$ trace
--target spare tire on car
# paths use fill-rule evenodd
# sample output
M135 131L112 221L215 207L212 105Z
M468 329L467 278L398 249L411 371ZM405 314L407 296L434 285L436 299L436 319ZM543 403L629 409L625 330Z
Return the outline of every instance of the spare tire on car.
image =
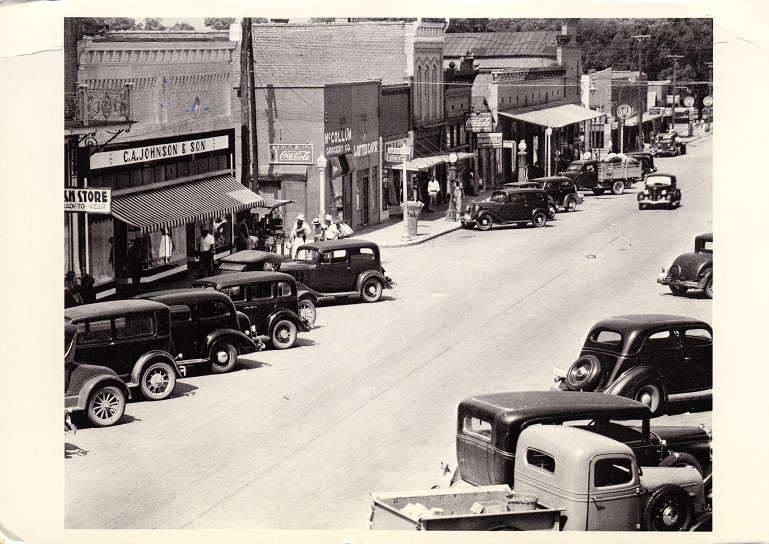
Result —
M597 388L601 380L601 364L597 357L590 355L583 355L573 362L566 374L565 383L570 390L581 391L592 391Z

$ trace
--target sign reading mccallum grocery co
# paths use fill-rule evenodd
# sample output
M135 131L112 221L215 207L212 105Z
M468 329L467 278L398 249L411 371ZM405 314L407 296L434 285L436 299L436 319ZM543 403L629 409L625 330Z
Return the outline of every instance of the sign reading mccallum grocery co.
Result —
M349 128L344 128L334 131L330 131L324 132L324 149L326 157L336 156L352 152L352 130Z
M492 128L492 117L491 112L482 112L478 113L471 113L466 117L465 124L466 131L473 132L491 132Z
M90 170L96 169L144 163L225 149L229 147L229 139L227 135L221 136L194 139L126 149L95 153L90 158Z
M270 155L269 162L272 164L302 164L309 165L313 164L313 144L269 144Z

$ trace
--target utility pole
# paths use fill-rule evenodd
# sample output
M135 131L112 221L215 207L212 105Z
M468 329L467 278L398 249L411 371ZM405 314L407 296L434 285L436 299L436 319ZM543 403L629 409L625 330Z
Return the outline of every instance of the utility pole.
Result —
M708 96L712 99L713 89L712 91L713 83L713 61L705 63L709 70ZM706 132L710 132L710 122L712 114L712 102L710 106L706 106L708 109L707 113L708 115L708 119L706 128Z
M637 111L638 118L637 122L638 126L638 141L639 151L644 151L642 122L643 113L642 88L641 80L642 70L642 50L641 43L650 37L650 35L635 35L631 37L638 41L638 62L639 72L637 81L638 89L638 113Z
M251 142L249 91L248 64L249 60L248 49L248 36L251 28L250 19L244 17L241 22L240 73L239 93L241 110L241 155L242 159L241 170L241 183L252 189Z
M679 59L683 58L683 55L667 55L667 57L673 59L674 63L673 72L673 85L672 104L672 108L671 131L675 131L676 97L677 90L676 85L676 77L677 63Z
M255 85L253 43L253 28L251 18L246 18L248 22L248 41L247 45L248 49L248 76L250 123L250 127L252 146L251 150L252 162L252 174L251 187L252 191L257 192L259 188L258 174L259 170L258 165L258 145L256 115L255 92Z

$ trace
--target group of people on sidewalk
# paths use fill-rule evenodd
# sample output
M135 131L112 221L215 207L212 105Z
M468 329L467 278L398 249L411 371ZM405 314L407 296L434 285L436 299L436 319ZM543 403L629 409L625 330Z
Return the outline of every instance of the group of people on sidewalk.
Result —
M314 218L311 227L306 220L304 214L299 214L296 218L289 236L288 247L290 247L292 259L296 257L296 253L299 247L309 239L313 241L334 240L342 237L342 232L333 221L331 214L325 214L322 224L320 218Z

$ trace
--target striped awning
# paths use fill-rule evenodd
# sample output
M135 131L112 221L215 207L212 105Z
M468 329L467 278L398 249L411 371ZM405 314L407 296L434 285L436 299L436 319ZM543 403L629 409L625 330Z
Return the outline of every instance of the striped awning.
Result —
M230 175L221 175L213 177L142 191L113 195L112 206L112 216L132 226L140 228L143 233L159 230L164 227L175 227L242 211L264 203L264 198L245 187Z

